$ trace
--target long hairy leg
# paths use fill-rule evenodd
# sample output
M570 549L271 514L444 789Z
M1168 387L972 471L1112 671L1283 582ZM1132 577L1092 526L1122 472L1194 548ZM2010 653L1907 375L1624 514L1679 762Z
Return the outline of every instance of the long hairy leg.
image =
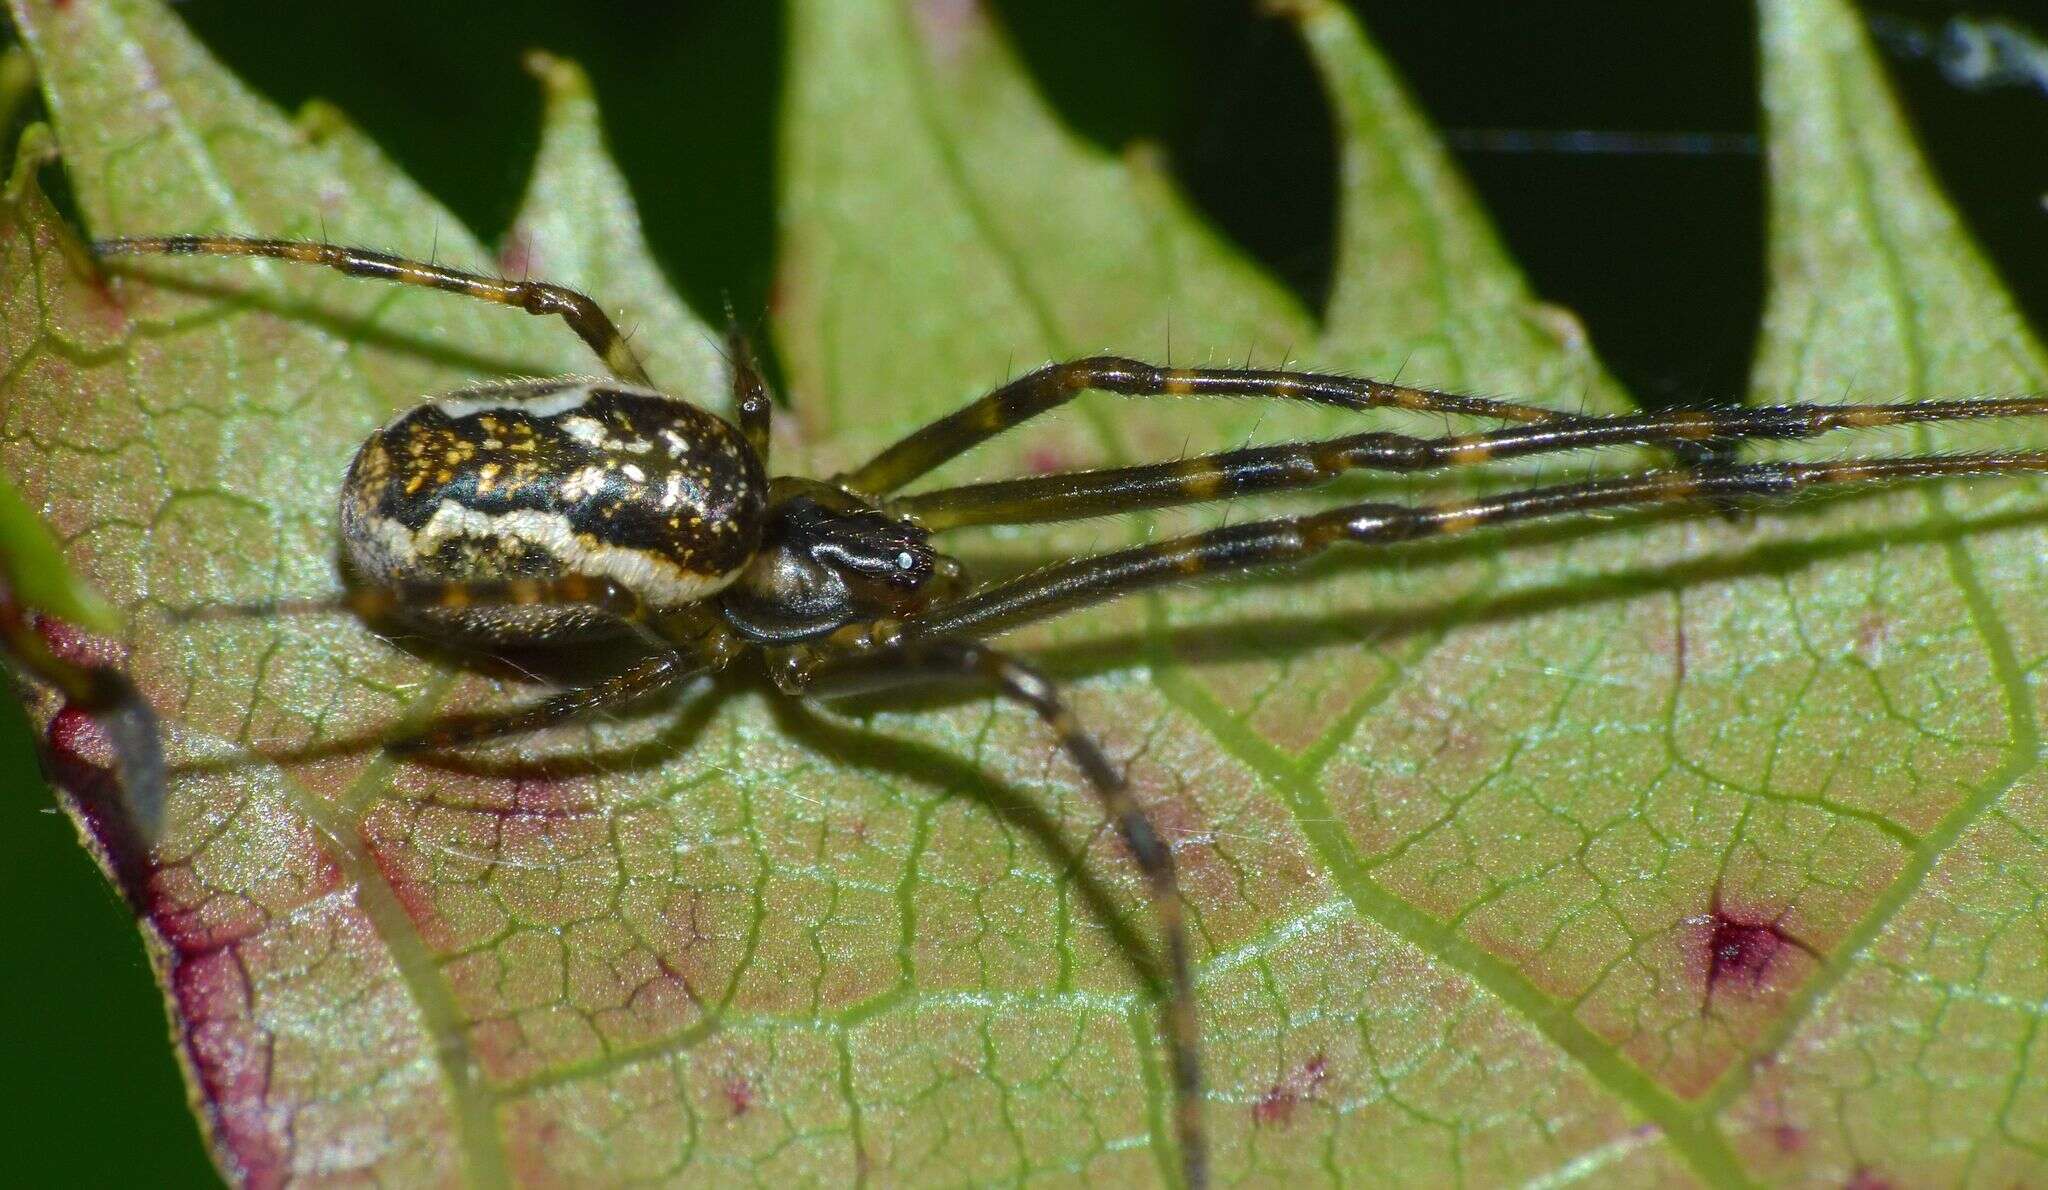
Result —
M95 241L93 251L99 256L132 255L262 257L328 267L349 275L445 291L522 310L538 316L560 316L618 379L651 388L650 380L623 335L602 308L588 296L562 286L538 281L512 281L360 248L312 242L230 236L176 235L124 237Z
M1248 522L1123 550L1060 562L900 620L845 627L828 640L836 648L907 646L919 641L982 635L1138 591L1240 571L1299 563L1341 544L1377 546L1464 533L1481 527L1607 510L1646 510L1668 507L1716 508L1749 498L1783 499L1810 492L1872 487L1901 481L1987 475L2048 473L2048 450L2005 453L1897 456L1815 463L1753 463L1700 471L1657 471L1512 491L1478 499L1412 506L1386 503L1355 504L1309 515Z
M332 597L207 606L181 612L185 619L225 619L348 610L374 623L429 612L454 612L498 608L583 606L617 622L648 648L648 654L622 670L590 686L570 690L515 710L460 716L388 742L390 750L409 753L444 750L495 737L532 731L645 696L696 674L720 668L740 649L735 637L707 613L659 618L629 589L611 579L572 574L553 578L410 583L355 588Z
M186 621L237 619L347 611L374 623L427 613L448 613L497 608L582 606L615 620L657 650L672 646L671 638L658 630L649 609L634 591L608 578L571 574L556 577L457 581L413 581L382 585L360 585L331 596L261 600L247 603L211 604L177 610L176 618Z
M1396 408L1473 416L1511 422L1542 422L1565 415L1539 407L1334 374L1275 370L1206 368L1175 369L1119 357L1102 356L1048 365L1017 379L906 436L859 467L835 477L834 483L870 497L882 497L981 443L1092 390L1134 397L1228 396L1269 398L1347 409Z
M469 714L441 721L386 742L387 750L402 754L442 751L500 737L531 732L639 699L713 668L713 661L672 650L651 654L602 681L506 711Z
M1145 465L1044 475L950 487L888 500L883 508L934 531L974 524L1019 524L1080 519L1162 507L1225 500L1245 494L1312 487L1356 470L1409 473L1622 444L1676 447L1736 445L1746 441L1806 439L1841 430L1926 423L2048 416L2048 398L2030 397L1860 406L1800 405L1731 409L1678 410L1614 417L1574 417L1468 434L1427 438L1373 431L1327 440L1277 444ZM1699 463L1700 470L1725 469L1729 461Z

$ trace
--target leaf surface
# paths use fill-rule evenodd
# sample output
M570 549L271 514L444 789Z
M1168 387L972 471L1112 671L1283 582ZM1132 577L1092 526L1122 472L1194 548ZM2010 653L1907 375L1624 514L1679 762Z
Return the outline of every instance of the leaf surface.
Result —
M183 625L169 608L333 588L333 484L362 433L422 394L483 374L591 369L562 328L508 311L252 262L158 262L111 284L83 273L49 207L26 185L0 211L2 464L88 579L123 606L136 679L174 726L169 828L138 889L197 1100L224 1168L256 1183L292 1174L440 1181L1163 1178L1172 1167L1139 885L1070 771L1029 720L978 700L799 708L745 675L637 714L521 740L462 770L391 761L373 742L442 708L529 698L531 688L394 647L345 617ZM1477 538L1111 605L1016 634L1063 678L1176 847L1197 935L1219 1175L1266 1180L1341 1172L1374 1182L2029 1181L2048 1167L2040 1013L2048 819L2037 761L2042 537L2035 484L1917 488L1724 518L1629 520ZM1108 156L1061 128L980 6L959 0L792 0L775 336L791 382L777 469L836 468L1044 358L1111 350L1188 362L1292 361L1597 410L1627 407L1568 317L1533 300L1384 65L1339 6L1295 4L1342 133L1340 258L1330 308L1313 316L1200 221L1145 150ZM1772 179L1771 291L1753 401L2039 391L2044 357L1928 178L1845 7L1769 0L1763 22ZM330 109L287 120L225 75L155 3L14 0L91 234L218 230L331 238L480 265L492 256ZM658 381L716 407L725 399L714 341L651 263L575 68L541 60L549 120L535 179L500 264L592 290L631 325ZM1252 402L1137 402L1093 396L946 469L947 478L1156 457L1356 425ZM1183 513L964 537L962 553L991 573L1205 521ZM1338 488L1340 497L1416 499L1648 461L1642 454ZM1869 451L2041 442L2034 426L1858 442ZM1289 497L1232 507L1232 521L1309 503Z

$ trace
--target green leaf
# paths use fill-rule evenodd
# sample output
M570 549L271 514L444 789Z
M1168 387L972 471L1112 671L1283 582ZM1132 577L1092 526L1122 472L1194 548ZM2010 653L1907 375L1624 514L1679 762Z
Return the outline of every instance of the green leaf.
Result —
M55 539L6 476L0 474L0 578L10 596L28 608L44 611L93 632L112 635L121 629L120 615L99 594L72 574ZM47 127L33 126L22 136L3 198L12 207L34 183L34 171L56 155ZM9 276L26 275L44 266L42 261L11 259L4 268ZM22 307L8 316L9 326L35 326L42 312ZM10 340L7 358L10 369L25 361L29 351L26 341ZM10 299L18 305L33 299L32 291L10 286ZM49 244L15 243L32 252ZM27 61L25 56L9 55L8 64Z
M179 774L139 898L203 1121L230 1174L504 1182L646 1178L938 1182L1052 1175L1164 1180L1173 1168L1140 882L1035 722L979 700L803 708L744 674L641 713L523 740L464 770L388 760L374 741L441 708L531 698L531 689L394 647L346 617L189 625L170 608L333 589L333 484L362 433L422 394L481 374L592 368L560 326L447 298L253 262L157 262L109 285L18 250L68 235L31 186L0 212L6 314L0 466L54 530L70 563L124 607L136 680L169 720ZM2035 674L2046 652L2039 486L2008 482L1911 489L1726 518L1627 520L1491 536L1119 603L1016 634L1013 643L1056 670L1175 846L1196 930L1218 1175L1432 1182L2031 1182L2048 1170L2048 1078L2039 1047L2048 874ZM1329 88L1342 137L1341 252L1331 308L1313 316L1197 218L1146 150L1107 156L1059 127L980 5L899 0L792 0L774 333L792 390L775 446L780 470L832 469L1044 358L1108 349L1187 362L1294 361L1608 411L1626 406L1568 317L1533 300L1410 105L1341 7L1292 5ZM1772 181L1772 285L1754 401L2040 391L2044 357L1926 175L1846 7L1772 0L1762 22ZM287 121L221 71L155 3L14 1L92 235L217 229L350 240L475 265L486 251L330 109ZM540 165L502 263L592 291L634 325L657 380L717 407L724 366L649 257L575 68L540 59L549 99ZM1357 425L1260 403L1134 402L1096 395L947 469L948 478L1156 456ZM964 538L962 552L994 574L1196 522L1182 513ZM1808 455L2042 439L2034 426L1805 446ZM1535 476L1349 483L1338 492L1420 500ZM1229 516L1325 504L1328 496L1247 502Z
M118 632L120 616L91 589L72 577L50 532L10 483L0 476L0 544L0 570L4 570L7 588L29 607L41 609L95 632Z

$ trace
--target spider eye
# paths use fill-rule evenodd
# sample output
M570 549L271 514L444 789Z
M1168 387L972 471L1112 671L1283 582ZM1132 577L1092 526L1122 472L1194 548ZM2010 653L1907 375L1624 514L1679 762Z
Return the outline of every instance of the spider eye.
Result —
M866 550L857 547L838 551L834 560L847 573L903 590L916 590L929 578L933 563L931 551L902 540L900 529L895 526L880 527L870 526L898 539L894 541L883 540L873 541Z

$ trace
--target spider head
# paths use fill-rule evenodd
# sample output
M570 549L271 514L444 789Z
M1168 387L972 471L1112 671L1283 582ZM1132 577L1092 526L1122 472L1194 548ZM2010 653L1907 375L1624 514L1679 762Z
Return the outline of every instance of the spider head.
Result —
M762 544L741 576L718 600L726 620L742 634L759 643L785 643L821 636L853 621L905 615L926 605L932 596L933 578L946 568L922 528L885 515L828 485L777 479L764 526Z

